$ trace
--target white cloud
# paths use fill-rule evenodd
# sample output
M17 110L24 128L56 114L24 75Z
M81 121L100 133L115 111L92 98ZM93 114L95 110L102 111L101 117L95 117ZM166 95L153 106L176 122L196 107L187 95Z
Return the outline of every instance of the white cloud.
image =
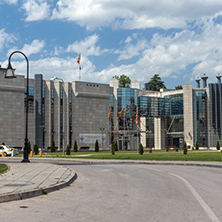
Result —
M126 41L128 44L127 44L123 50L116 50L115 52L116 54L120 54L120 56L118 58L119 62L121 60L126 60L131 58L135 56L137 56L141 53L139 52L142 51L147 47L147 42L144 38L144 40L138 40L136 44L137 45L134 45L130 43L127 42L132 42L132 39L128 39L132 37L128 37Z
M0 51L5 47L9 46L8 45L8 43L13 43L16 39L14 35L9 35L11 34L6 33L4 29L0 29Z
M26 15L27 15L26 21L33 21L42 20L48 18L50 13L50 7L47 3L47 1L43 0L25 0L27 1L23 4L22 8L26 11Z
M19 1L17 0L0 0L0 4L6 3L9 4L15 4Z
M99 39L98 35L87 36L84 40L77 42L79 41L76 41L72 44L68 45L67 49L65 50L68 52L74 52L78 53L80 52L85 56L92 56L90 55L98 56L109 50L105 49L101 50L101 48L100 47L96 45Z
M93 29L111 25L115 28L132 29L143 29L153 27L160 27L164 29L177 28L182 28L186 27L187 23L201 17L214 16L222 11L222 2L217 0L206 1L198 0L195 1L191 0L184 1L166 0L159 0L157 4L154 0L141 0L137 1L133 0L59 0L57 3L57 7L53 10L52 19L57 19L73 21L82 26L86 26L87 29Z
M19 49L21 51L28 57L29 56L32 54L35 54L41 52L42 50L45 46L45 42L42 40L43 41L37 40L33 40L31 44L25 44L22 49ZM14 47L10 49L7 54L8 54L8 55L14 51L19 50L16 48Z

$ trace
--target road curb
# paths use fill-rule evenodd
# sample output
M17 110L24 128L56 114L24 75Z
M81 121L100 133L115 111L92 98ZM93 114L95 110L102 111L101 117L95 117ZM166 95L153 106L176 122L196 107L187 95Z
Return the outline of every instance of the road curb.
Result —
M77 174L73 172L68 181L57 184L47 187L45 187L37 189L26 191L16 193L4 194L0 195L0 203L12 201L25 199L35 197L49 193L55 191L59 190L68 186L77 179Z

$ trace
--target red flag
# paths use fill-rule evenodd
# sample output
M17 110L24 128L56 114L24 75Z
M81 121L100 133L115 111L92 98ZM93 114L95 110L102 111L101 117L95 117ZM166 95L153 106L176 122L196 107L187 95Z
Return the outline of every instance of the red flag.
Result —
M111 121L112 108L110 107L109 111L108 116L109 121Z
M123 115L125 114L125 108L123 108L120 112L118 117L117 118L118 122L119 120L119 118Z
M136 115L136 123L138 126L138 108L137 106Z
M77 60L77 63L80 64L81 54L80 52Z

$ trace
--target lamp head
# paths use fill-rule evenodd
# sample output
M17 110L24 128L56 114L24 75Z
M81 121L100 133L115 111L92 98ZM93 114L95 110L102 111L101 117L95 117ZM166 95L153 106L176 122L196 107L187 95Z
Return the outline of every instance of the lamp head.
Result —
M9 63L5 74L5 78L16 78L14 71L14 70L11 65L10 61Z

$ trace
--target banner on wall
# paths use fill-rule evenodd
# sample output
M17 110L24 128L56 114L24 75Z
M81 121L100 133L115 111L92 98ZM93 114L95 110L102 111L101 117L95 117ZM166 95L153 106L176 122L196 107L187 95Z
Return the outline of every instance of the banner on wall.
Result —
M105 132L102 136L102 132L101 134L86 134L80 133L79 136L79 143L82 144L95 144L96 140L98 140L99 144L106 144L106 136ZM103 139L103 143L102 141Z

